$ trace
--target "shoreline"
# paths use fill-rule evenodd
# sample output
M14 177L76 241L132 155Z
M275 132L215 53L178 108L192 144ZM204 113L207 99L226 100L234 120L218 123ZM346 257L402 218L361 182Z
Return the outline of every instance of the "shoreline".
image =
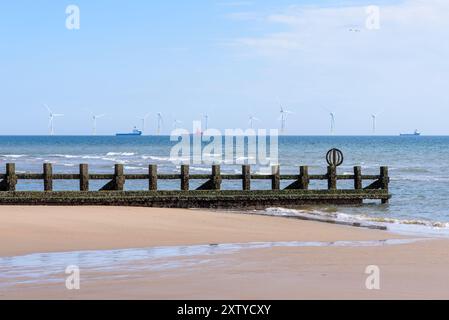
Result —
M196 245L214 243L268 242L285 241L301 241L382 240L396 238L406 238L406 236L393 234L387 231L375 230L323 222L257 214L237 213L233 211L194 209L170 209L127 207L104 207L0 206L0 256L14 256L36 253L139 248L161 246Z
M0 207L0 295L0 299L421 299L449 299L449 257L447 253L449 239L431 239L424 241L408 241L416 238L379 230L365 229L326 223L270 216L199 210L113 207ZM81 272L81 290L67 290L65 286L65 268L68 263L79 265ZM365 285L367 277L366 268L372 265L380 267L381 290L368 290ZM306 245L280 245L250 246L254 242L299 242ZM241 249L219 244L239 243L250 247ZM350 241L353 245L335 245L342 241ZM374 242L373 246L360 245L360 242ZM389 238L401 240L388 242ZM171 249L175 253L166 255Z

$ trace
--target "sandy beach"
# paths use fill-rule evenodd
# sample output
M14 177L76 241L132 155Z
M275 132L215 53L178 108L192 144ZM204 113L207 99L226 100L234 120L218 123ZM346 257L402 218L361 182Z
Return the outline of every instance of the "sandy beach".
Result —
M108 299L316 299L359 299L363 298L382 299L449 298L449 239L432 239L401 244L382 244L382 240L412 238L382 231L276 217L250 215L237 213L168 209L101 207L8 207L0 207L0 260L32 254L96 250L117 250L122 249L260 242L318 242L353 241L349 246L284 246L259 248L175 257L159 258L158 263L178 263L168 269L145 269L129 263L113 270L81 269L81 290L67 290L65 286L65 272L61 270L61 281L27 283L16 279L0 280L0 299ZM366 266L377 265L380 271L380 290L368 290L365 284L367 277ZM361 241L370 241L375 245L369 246L356 245Z

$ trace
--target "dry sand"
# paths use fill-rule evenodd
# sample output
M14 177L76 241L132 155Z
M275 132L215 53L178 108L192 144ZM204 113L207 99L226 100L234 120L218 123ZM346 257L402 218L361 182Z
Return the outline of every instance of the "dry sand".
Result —
M307 299L386 298L449 298L449 240L440 239L407 244L372 247L289 247L244 250L231 254L219 254L207 258L207 262L173 269L168 271L148 270L130 272L125 270L117 275L126 277L111 279L112 273L89 270L82 270L82 289L75 291L66 290L64 283L20 284L2 291L0 282L0 299L52 299L56 298L73 299L122 299ZM260 241L298 241L379 240L405 238L388 232L275 217L201 211L166 209L99 207L0 207L0 256L16 256L30 253L129 248L220 243L240 243ZM380 290L367 290L365 268L369 265L377 265L380 269Z

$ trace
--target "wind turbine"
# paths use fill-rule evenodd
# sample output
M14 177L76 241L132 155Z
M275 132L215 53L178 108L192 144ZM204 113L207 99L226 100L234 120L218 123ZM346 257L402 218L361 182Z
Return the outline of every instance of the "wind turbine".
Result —
M335 131L335 112L325 107L322 107L323 110L329 114L330 118L330 134L333 135Z
M279 120L281 121L281 133L283 133L285 132L287 117L290 114L292 114L292 112L287 110L285 110L281 105L280 110L280 116Z
M373 114L371 115L372 119L372 126L373 134L377 133L376 132L376 125L377 115L375 114Z
M93 135L96 135L97 133L97 119L99 119L105 116L105 114L96 115L92 114L93 128Z
M161 128L163 121L162 113L158 112L157 115L157 135L160 135L161 132Z
M205 131L209 130L208 129L208 125L209 117L207 113L203 115L203 116L205 120Z
M331 111L329 114L330 116L330 131L331 135L333 135L335 130L335 113Z
M372 126L373 134L375 134L377 130L377 118L386 110L382 110L375 113L373 113L371 114L372 122Z
M142 133L145 133L146 127L146 121L147 119L150 115L150 113L145 114L142 118L139 119L142 121Z
M249 124L251 129L253 129L254 122L259 121L260 121L260 119L253 117L255 116L250 115L249 118Z
M44 107L48 110L49 114L49 125L50 135L54 135L54 118L59 117L65 116L62 114L56 114L51 110L47 104L44 104Z

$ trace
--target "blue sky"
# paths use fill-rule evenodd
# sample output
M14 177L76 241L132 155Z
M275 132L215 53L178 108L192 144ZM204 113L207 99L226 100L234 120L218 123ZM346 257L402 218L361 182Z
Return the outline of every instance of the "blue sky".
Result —
M156 112L162 112L165 118L164 133L169 133L175 117L187 128L205 112L209 114L210 127L221 128L247 128L249 115L253 114L260 119L258 127L279 128L279 102L292 112L287 121L287 134L313 135L329 133L329 109L336 114L336 134L371 134L371 113L379 113L377 134L396 134L417 128L427 134L449 134L447 122L449 115L449 3L443 0L365 1L318 1L195 0L142 1L87 0L60 1L50 0L30 1L18 0L0 4L0 111L9 119L1 123L0 134L48 134L48 114L42 104L47 103L56 113L64 113L64 117L55 120L56 134L91 134L92 128L89 111L107 116L98 121L98 134L111 134L140 125L139 117L149 112L147 133L156 133ZM79 6L81 13L81 30L67 30L65 9L70 3ZM377 5L380 9L380 30L365 29L366 5ZM352 27L361 32L349 32Z

